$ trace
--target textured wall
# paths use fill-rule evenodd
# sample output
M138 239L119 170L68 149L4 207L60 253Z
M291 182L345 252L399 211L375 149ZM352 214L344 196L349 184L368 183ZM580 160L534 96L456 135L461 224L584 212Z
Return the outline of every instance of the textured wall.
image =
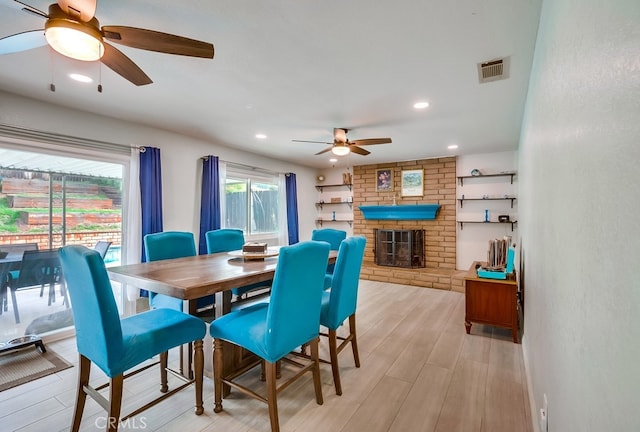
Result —
M640 380L640 279L638 272L640 257L638 166L640 156L640 2L636 0L546 0L543 5L519 152L520 208L520 232L524 267L525 309L524 351L534 404L540 409L544 393L549 398L549 431L639 431L640 427L638 408Z

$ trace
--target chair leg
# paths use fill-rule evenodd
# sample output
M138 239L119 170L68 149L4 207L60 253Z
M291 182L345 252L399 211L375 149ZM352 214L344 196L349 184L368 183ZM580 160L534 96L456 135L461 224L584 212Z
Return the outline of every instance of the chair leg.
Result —
M360 361L359 357L357 341L356 326L356 317L354 312L349 318L350 335L351 341L352 350L354 358L355 365L358 369L360 366Z
M265 361L264 364L266 372L266 382L267 386L266 397L267 401L271 427L271 432L279 432L279 425L277 401L276 363L273 363Z
M214 412L218 413L222 411L222 394L223 388L222 377L223 359L222 346L222 342L220 339L214 338L213 345L213 360L214 382Z
M311 354L312 359L314 363L314 366L312 370L315 392L316 397L316 401L318 405L323 405L322 387L320 374L319 359L319 336L310 342Z
M328 336L331 366L333 377L335 389L337 395L342 395L341 382L340 378L338 361L337 342L337 333L335 329L329 329Z
M204 413L203 398L203 386L204 364L203 341L199 340L194 342L194 374L196 398L195 411L196 416Z
M120 419L124 376L121 374L111 378L109 387L110 395L109 399L110 403L108 415L108 423L107 428L108 432L117 432Z
M12 301L14 312L15 323L18 324L20 323L20 319L18 309L16 296L15 291L14 289L10 289L11 293Z
M91 361L82 355L79 355L79 364L78 379L77 392L72 425L71 432L78 432L79 430L87 395L84 390L84 386L88 385L91 367Z
M160 391L165 394L168 390L168 380L167 376L168 358L168 352L164 352L160 353L159 358L160 356L160 370L161 386Z

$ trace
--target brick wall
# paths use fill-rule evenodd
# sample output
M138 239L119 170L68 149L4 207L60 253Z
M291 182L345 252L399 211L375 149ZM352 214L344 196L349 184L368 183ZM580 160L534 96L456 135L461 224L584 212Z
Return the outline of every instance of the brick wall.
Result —
M457 289L461 282L456 276L456 157L450 157L394 163L354 166L353 192L354 206L354 216L353 231L354 235L364 235L367 239L367 247L364 258L361 278L369 280L385 281L410 285L444 289ZM426 268L408 269L376 265L373 249L375 243L373 231L377 228L390 229L425 229L425 246ZM435 220L413 220L393 221L365 220L358 209L358 205L392 205L394 193L398 205L424 204L433 203L440 204L440 209ZM423 168L424 176L424 195L420 197L401 197L400 183L402 170L414 170ZM393 190L382 192L376 190L377 183L376 174L377 169L393 169Z
M66 244L81 244L92 248L99 240L110 241L115 245L120 245L122 231L87 231L79 232L67 233ZM0 235L0 245L5 244L13 244L38 243L38 248L42 250L49 249L49 238L47 233L42 234L4 234ZM62 239L61 234L55 233L52 235L53 241L53 249L58 248L62 246Z

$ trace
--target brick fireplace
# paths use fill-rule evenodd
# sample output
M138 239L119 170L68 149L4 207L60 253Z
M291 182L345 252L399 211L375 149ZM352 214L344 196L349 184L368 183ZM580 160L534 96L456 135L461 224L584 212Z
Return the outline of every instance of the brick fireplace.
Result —
M395 163L354 166L353 189L354 213L353 234L367 237L367 245L361 275L362 279L391 282L424 287L461 290L462 280L455 277L456 255L456 157L419 160ZM419 230L424 232L424 255L425 267L407 268L381 266L376 264L374 252L376 243L375 230ZM395 196L396 205L439 204L440 208L434 220L365 220L358 206L363 205L392 205ZM422 197L401 197L401 171L422 169L424 174L424 190ZM392 190L381 192L377 190L377 170L392 170Z

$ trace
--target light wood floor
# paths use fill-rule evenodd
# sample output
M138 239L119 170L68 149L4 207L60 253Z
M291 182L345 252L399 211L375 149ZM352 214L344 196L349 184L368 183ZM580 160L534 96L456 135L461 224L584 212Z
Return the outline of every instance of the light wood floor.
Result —
M329 364L321 365L324 405L320 406L315 403L310 375L299 380L279 395L280 426L283 431L315 432L360 431L416 431L528 432L532 430L521 345L511 342L510 331L477 325L473 326L471 335L466 335L464 327L464 293L367 281L361 281L357 324L362 368L355 368L350 350L346 349L340 355L343 396L335 396ZM227 432L270 431L266 405L235 392L223 401L224 411L218 415L213 412L213 387L211 379L205 378L205 414L197 417L193 412L193 391L189 388L131 420L119 430L170 431L223 431ZM0 428L4 431L68 431L74 403L77 367L64 371L0 393ZM157 368L152 369L126 381L123 412L156 394L159 386ZM82 425L82 431L102 430L104 411L88 398ZM78 362L74 338L48 344L48 348L74 363ZM95 383L102 383L105 377L97 370L91 374ZM256 388L261 388L261 383L254 377Z

